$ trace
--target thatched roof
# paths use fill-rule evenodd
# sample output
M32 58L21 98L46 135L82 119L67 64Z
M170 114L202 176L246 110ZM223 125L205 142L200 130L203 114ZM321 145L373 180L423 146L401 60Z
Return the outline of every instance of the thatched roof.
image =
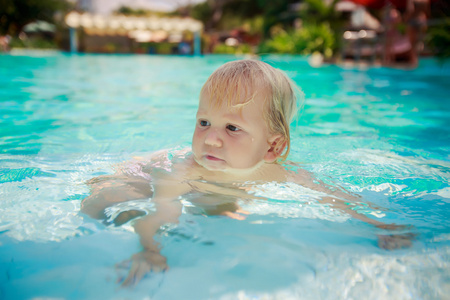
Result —
M169 18L147 17L133 17L120 15L118 16L109 16L95 15L87 13L82 13L72 12L65 16L65 21L68 26L72 28L83 28L89 30L94 30L108 32L115 32L124 31L128 32L135 31L160 31L162 30L168 33L179 33L187 31L192 32L200 32L204 26L201 22L191 18Z

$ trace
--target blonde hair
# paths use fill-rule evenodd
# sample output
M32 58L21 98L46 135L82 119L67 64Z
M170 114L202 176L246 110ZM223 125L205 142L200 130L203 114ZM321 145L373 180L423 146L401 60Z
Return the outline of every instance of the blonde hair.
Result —
M208 79L201 90L200 97L207 94L212 106L218 107L225 105L228 107L241 107L252 101L255 96L258 92L265 94L268 105L263 117L265 118L270 134L281 134L282 138L277 146L281 151L277 156L283 160L288 156L290 149L290 130L289 126L297 112L299 106L298 103L303 94L293 81L282 71L273 67L268 64L257 60L247 59L226 63L217 69Z

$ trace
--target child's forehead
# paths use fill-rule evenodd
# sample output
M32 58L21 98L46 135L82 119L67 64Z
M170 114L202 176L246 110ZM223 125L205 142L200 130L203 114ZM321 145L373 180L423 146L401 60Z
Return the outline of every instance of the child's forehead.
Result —
M238 101L231 103L227 101L221 101L220 99L216 98L212 98L207 95L202 95L200 98L198 110L200 112L205 112L213 110L217 110L219 111L226 112L225 111L234 113L237 112L241 111L242 109L248 102L244 102Z
M250 103L254 102L258 102L263 105L269 97L269 92L267 88L259 88L255 86L245 85L242 86L217 89L203 89L200 95L200 101L209 106L224 109L240 109Z
M242 104L228 105L224 103L220 105L216 105L210 101L209 97L201 97L199 105L197 112L197 118L205 118L213 120L217 117L220 121L221 118L226 119L230 122L236 122L241 125L259 122L259 120L265 120L264 116L267 109L267 105L262 104L259 99L254 99Z

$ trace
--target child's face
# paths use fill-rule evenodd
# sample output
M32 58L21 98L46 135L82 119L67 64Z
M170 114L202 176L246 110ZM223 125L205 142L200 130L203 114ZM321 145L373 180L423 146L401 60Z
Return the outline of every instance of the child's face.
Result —
M219 170L223 171L237 169L250 169L265 161L272 162L277 158L269 155L271 147L270 144L274 136L270 134L263 116L265 105L263 97L257 95L252 101L240 108L227 107L225 104L220 107L213 107L210 103L208 95L203 95L200 100L199 107L197 114L197 122L193 138L193 151L196 162L209 170Z

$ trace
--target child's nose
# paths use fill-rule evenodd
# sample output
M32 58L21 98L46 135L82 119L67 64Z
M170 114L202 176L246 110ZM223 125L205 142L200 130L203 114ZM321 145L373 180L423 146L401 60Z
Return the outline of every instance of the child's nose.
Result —
M205 144L215 147L221 147L222 145L222 141L217 130L211 130L206 136L205 140Z

